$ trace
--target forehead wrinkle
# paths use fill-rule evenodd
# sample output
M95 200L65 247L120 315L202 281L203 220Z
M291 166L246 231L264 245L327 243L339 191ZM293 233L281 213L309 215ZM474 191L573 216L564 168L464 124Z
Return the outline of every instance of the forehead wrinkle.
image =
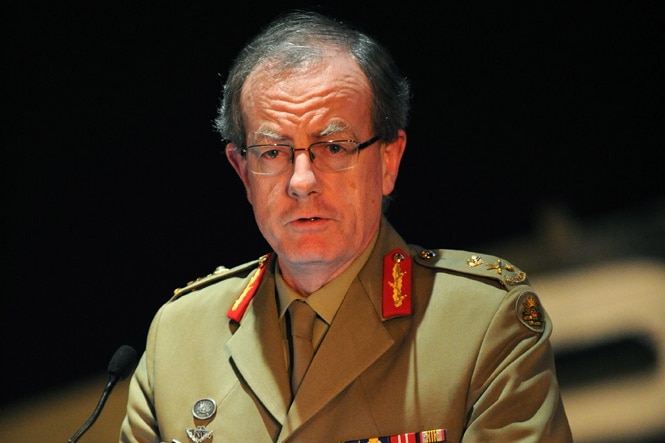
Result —
M263 137L275 139L289 139L291 132L303 128L310 137L321 137L342 132L349 132L350 124L342 118L331 113L331 109L323 105L328 99L322 98L322 106L314 107L306 103L295 104L289 100L272 101L272 108L262 108L263 120L253 134L257 137Z
M305 71L290 69L277 72L271 69L255 71L249 76L241 94L246 107L242 110L246 117L253 114L256 129L247 128L256 136L266 136L272 138L288 139L295 136L298 131L305 131L309 137L321 137L352 130L351 122L346 119L350 117L355 118L355 110L360 106L370 112L371 104L370 89L365 75L356 66L349 70L335 60L335 63L319 63ZM356 61L347 60L350 64Z

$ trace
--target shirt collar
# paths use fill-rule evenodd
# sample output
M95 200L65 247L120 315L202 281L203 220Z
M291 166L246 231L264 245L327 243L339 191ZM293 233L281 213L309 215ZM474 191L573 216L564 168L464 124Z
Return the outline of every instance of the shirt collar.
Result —
M351 284L365 264L375 246L378 236L378 229L372 240L357 258L338 276L311 294L306 298L307 302L327 324L331 323L347 292ZM290 303L295 299L304 299L297 292L288 286L282 277L277 260L275 260L275 273L276 291L278 295L280 319L283 317Z

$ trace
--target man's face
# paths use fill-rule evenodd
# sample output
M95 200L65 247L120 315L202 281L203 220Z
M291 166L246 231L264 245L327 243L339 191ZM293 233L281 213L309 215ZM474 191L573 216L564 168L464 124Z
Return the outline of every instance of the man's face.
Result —
M381 216L382 196L392 192L405 142L405 134L401 131L398 140L390 144L380 141L360 151L357 167L335 172L317 170L306 151L297 151L291 168L282 174L271 176L252 174L247 168L246 162L232 146L227 147L227 155L243 182L260 231L279 257L283 268L297 269L302 266L313 266L330 271L330 279L339 274L362 252L378 229ZM334 53L320 65L278 76L268 69L256 69L248 78L242 92L241 100L247 132L246 144L287 143L299 148L306 148L313 142L335 139L352 139L363 142L373 137L370 111L371 91L365 75L350 56Z

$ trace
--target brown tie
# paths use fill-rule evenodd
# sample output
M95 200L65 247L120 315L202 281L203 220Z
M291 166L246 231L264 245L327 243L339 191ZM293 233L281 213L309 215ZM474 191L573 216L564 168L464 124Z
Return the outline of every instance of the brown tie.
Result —
M292 366L291 381L292 393L295 395L299 387L305 372L312 358L313 351L312 338L313 325L316 315L316 313L306 302L295 300L289 305L292 351Z

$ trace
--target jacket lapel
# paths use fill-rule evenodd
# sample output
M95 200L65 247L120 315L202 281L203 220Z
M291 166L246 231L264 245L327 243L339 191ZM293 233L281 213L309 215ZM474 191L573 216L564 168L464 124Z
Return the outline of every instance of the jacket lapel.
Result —
M270 273L266 273L260 287L245 313L237 330L226 343L226 350L241 377L266 409L275 419L281 423L286 415L290 393L290 384L283 352L283 347L274 292L274 276Z
M377 243L367 263L353 282L342 303L304 378L294 402L289 411L281 434L282 438L291 433L319 412L323 407L355 381L384 354L403 339L403 331L388 330L390 321L385 324L381 315L383 282L382 278L383 256L397 246L408 252L408 246L396 233L385 219ZM362 408L362 405L354 404L354 408Z
M352 383L370 366L393 345L393 340L377 316L373 306L356 281L347 295L337 314L335 319L316 354L300 387L283 428L283 433L290 433L318 412L331 400Z
M381 314L383 279L382 281L383 256L397 246L408 252L408 246L384 219L376 246L366 264L350 287L324 339L321 344L301 385L297 396L289 409L290 383L285 360L275 297L273 263L268 264L268 271L236 330L226 344L226 350L241 379L253 393L265 409L261 414L268 414L283 425L277 441L282 441L313 417L354 382L383 355L402 340L404 332L390 327L390 321L384 321ZM354 404L356 408L370 406Z

